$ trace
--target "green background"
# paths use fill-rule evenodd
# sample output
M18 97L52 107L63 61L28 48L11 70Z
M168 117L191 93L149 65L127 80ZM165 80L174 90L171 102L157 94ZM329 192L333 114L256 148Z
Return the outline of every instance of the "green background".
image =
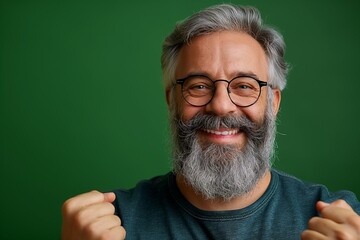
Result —
M166 104L161 80L160 59L162 40L172 29L175 22L207 6L224 2L211 0L203 1L143 1L0 1L0 201L1 210L0 239L59 239L61 223L61 206L64 200L76 194L94 189L105 191L120 187L131 187L139 180L167 172L171 169ZM231 1L238 4L253 5L260 9L266 23L276 26L284 36L287 44L286 60L293 66L288 78L288 86L283 93L278 132L276 167L306 180L326 184L331 190L350 189L360 196L359 155L360 117L359 97L360 77L360 9L358 1Z

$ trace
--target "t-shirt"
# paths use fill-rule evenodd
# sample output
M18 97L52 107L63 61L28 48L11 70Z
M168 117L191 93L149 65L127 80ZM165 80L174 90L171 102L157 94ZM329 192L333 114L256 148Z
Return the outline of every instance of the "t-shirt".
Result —
M307 183L296 178L276 170L271 170L272 175L270 183L265 193L255 202L248 207L236 210L222 211L205 211L197 208L185 199L176 185L175 176L172 172L165 175L139 182L134 189L126 190L115 190L117 197L114 203L117 214L121 219L129 240L136 239L158 240L169 239L221 239L274 239L279 240L300 239L300 233L306 229L309 219L318 215L315 206L316 202L320 200L327 202L331 202L338 199L343 199L349 203L358 214L360 214L360 204L355 195L349 191L329 192L325 186Z

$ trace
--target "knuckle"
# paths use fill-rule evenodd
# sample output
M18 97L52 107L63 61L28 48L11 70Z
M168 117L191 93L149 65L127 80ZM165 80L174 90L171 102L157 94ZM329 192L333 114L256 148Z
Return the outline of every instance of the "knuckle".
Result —
M105 207L106 205L106 207L111 208L115 210L115 208L113 204L108 202L105 202L103 203Z
M314 217L310 219L308 223L309 228L311 228L319 223L320 219L319 217Z
M126 235L126 232L124 228L120 227L117 227L119 228L108 230L107 230L103 232L99 235L98 240L106 240L121 239L125 239Z
M335 230L335 238L339 240L348 240L353 239L350 233L346 231L341 230L337 229L339 230Z
M360 216L356 215L353 215L348 217L347 221L351 227L355 230L358 235L360 235Z
M346 201L342 199L339 199L337 200L333 203L341 204L345 204L346 202Z
M62 207L62 211L63 215L65 215L69 213L75 206L73 205L75 205L74 202L74 198L71 198L67 200L63 203Z
M93 195L98 195L102 196L102 193L97 190L91 190L89 193Z
M342 199L338 199L340 200L337 200L333 203L335 203L335 206L342 207L347 207L348 205L346 201Z
M118 216L112 215L113 219L114 225L118 227L122 227L122 225L120 224L122 224L121 220Z
M306 230L302 232L301 235L301 239L307 239L309 237L310 231L308 230Z
M117 236L121 237L118 239L125 239L126 237L126 230L122 227L120 225L119 229L118 227Z
M101 209L104 210L102 211L108 215L112 215L115 214L115 208L113 204L109 203L102 203L101 205Z
M110 210L108 211L115 212L115 207L112 203L106 202L104 203L103 203L105 207L106 207Z
M126 237L126 230L124 228L120 228L122 229L121 233L122 239L125 239Z
M98 234L98 230L97 230L98 228L96 223L89 223L89 224L83 227L83 229L84 235L88 237L89 238L91 237L92 238L97 236Z
M112 231L106 230L108 231L105 231L100 235L98 239L101 240L107 240L114 239L114 235Z
M82 210L80 211L75 214L73 218L74 222L75 225L81 228L83 227L86 219L88 219L88 215L86 211L87 210Z
M120 218L119 217L114 215L115 219L115 220L120 227L122 223L122 222Z
M121 226L121 221L119 217L115 215L110 215L112 216L108 216L110 217L112 222L113 222L115 226Z

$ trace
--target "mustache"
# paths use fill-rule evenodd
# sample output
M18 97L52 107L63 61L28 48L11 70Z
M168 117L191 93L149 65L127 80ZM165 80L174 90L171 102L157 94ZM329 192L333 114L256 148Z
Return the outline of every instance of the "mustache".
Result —
M199 113L187 122L182 121L181 118L177 118L178 136L182 141L186 141L193 137L197 132L204 129L215 130L222 128L238 129L246 134L248 138L254 141L254 143L261 142L264 138L267 122L266 118L262 123L257 123L251 120L244 115L234 115L218 116L206 114Z

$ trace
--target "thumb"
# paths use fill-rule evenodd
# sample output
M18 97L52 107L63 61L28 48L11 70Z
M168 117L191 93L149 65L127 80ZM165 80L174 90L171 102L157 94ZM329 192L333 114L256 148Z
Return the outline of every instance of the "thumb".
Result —
M338 200L337 200L331 203L330 205L346 209L352 210L351 206L344 200L340 199Z
M318 212L322 212L325 207L330 206L338 207L346 209L352 210L351 206L345 201L341 199L335 201L330 203L326 203L322 201L318 201L316 205Z
M116 198L116 197L115 193L111 192L106 192L108 193L103 193L104 195L104 199L107 203L108 202L112 203Z
M318 201L316 204L317 211L320 212L326 207L330 205L331 204L322 201Z

